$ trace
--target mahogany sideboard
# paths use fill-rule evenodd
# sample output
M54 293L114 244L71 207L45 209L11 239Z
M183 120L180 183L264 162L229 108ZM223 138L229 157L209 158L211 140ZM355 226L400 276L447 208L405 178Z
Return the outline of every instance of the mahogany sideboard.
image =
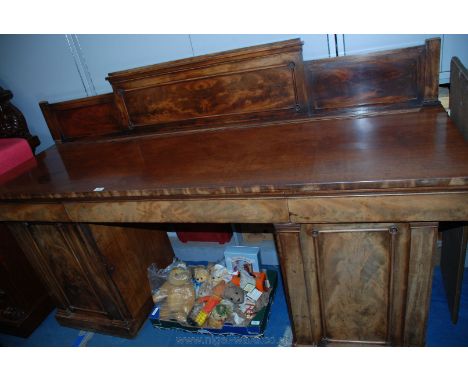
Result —
M151 299L145 271L151 261L165 266L174 256L165 232L164 223L273 223L296 345L424 345L436 243L439 221L468 221L468 146L437 100L440 40L434 39L421 46L357 56L303 62L301 41L292 40L203 56L108 74L113 93L53 104L40 103L56 145L37 156L37 166L14 179L0 185L0 220L5 221L47 284L59 306L57 318L62 324L132 337L136 333L150 309Z

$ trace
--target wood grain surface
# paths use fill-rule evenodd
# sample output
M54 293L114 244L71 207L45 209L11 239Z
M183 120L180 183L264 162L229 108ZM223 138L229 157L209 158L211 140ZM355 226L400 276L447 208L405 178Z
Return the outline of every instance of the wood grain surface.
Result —
M353 109L355 113L365 112L371 106L399 105L405 108L419 106L425 103L437 103L440 48L440 39L429 39L423 46L419 46L380 52L373 52L366 54L345 56L305 62L306 76L311 112L316 114L338 110L342 113L347 109Z
M317 344L318 341L314 338L310 318L310 310L315 307L311 303L306 286L310 276L307 272L304 267L300 237L301 225L296 225L286 224L284 225L276 225L276 243L284 281L287 299L294 336L294 343L297 345L308 345Z
M249 120L275 119L280 115L284 118L307 114L308 109L303 78L302 45L299 39L285 41L181 60L109 74L108 80L112 85L115 96L115 102L120 111L122 124L136 130L146 126L158 131L158 126L173 122L197 126Z
M118 111L115 105L113 93L50 104L46 101L39 104L50 131L55 141L66 141L78 139L91 136L96 137L102 135L118 132L125 128L120 125L120 121L118 117Z
M443 109L435 107L407 113L378 115L359 118L345 118L273 124L243 129L229 129L200 133L113 140L101 142L69 143L55 146L40 154L35 168L0 186L0 199L67 199L84 198L100 200L104 198L176 196L180 197L224 195L290 195L322 192L365 191L396 189L408 190L429 189L453 190L468 187L468 146ZM97 187L103 187L102 192L93 191Z
M407 303L404 331L404 346L425 346L427 323L430 303L433 268L434 268L437 236L437 231L438 223L415 223L411 224L411 234L410 257L408 272L408 280Z
M319 196L306 198L294 198L288 199L288 204L291 221L296 223L317 222L350 222L361 221L372 222L395 221L432 221L436 220L459 221L465 221L468 217L468 192L429 193L378 194L366 195Z
M451 59L450 96L449 100L450 106L450 114L457 127L463 135L465 140L468 141L468 70L457 57Z
M374 224L305 225L307 235L303 237L304 261L307 265L306 272L310 291L318 291L319 298L310 300L313 304L311 315L313 323L321 325L320 344L377 345L402 344L406 283L405 279L409 237L407 226L402 224L383 223Z
M118 201L106 203L98 202L64 203L66 210L73 221L102 222L152 222L207 223L211 222L222 223L247 223L251 222L258 223L287 222L289 217L286 201L281 199L249 200L236 199L232 200L198 200L132 201Z

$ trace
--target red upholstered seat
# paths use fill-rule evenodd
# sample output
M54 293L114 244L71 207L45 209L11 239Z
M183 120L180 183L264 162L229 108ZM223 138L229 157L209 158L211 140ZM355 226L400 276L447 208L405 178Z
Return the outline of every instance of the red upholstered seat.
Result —
M0 139L0 175L2 175L17 167L27 161L33 158L33 153L26 139L19 138L7 138L3 139Z

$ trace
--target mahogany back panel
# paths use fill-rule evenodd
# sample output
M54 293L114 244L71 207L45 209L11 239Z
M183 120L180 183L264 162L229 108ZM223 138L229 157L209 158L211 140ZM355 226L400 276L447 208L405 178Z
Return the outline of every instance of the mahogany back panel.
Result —
M286 41L186 59L109 74L108 79L114 90L116 103L121 113L123 124L135 129L147 126L162 126L177 122L177 127L190 125L195 126L264 119L278 116L291 117L308 112L303 78L302 43L298 38Z
M102 95L51 104L47 102L41 102L40 105L42 112L53 137L57 141L67 141L94 136L104 135L118 132L122 130L118 116L118 112L114 102L113 94L110 93Z
M424 103L437 102L438 88L434 84L438 85L440 39L426 40L426 45L362 55L357 55L310 61L305 62L305 69L312 114L334 111L338 109L353 109L374 106L400 105L409 106L420 106Z
M112 73L107 78L113 87L114 93L52 104L43 101L40 105L54 140L63 142L107 136L170 133L181 131L199 131L223 126L240 127L253 123L286 120L332 114L359 114L375 110L416 107L437 102L440 43L440 39L427 40L425 45L389 51L302 62L302 42L298 39L285 41L190 58Z

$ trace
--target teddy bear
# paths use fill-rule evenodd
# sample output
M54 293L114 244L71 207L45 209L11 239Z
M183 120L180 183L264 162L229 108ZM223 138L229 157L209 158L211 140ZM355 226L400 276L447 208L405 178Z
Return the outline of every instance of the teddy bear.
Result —
M231 282L229 282L226 286L223 293L223 298L230 301L234 304L235 304L239 305L243 303L245 298L245 291Z
M194 280L196 296L201 297L209 295L211 292L210 273L205 267L201 266L197 266L193 268L193 280Z
M170 270L165 283L152 295L154 303L164 302L160 306L160 320L169 320L174 319L183 324L187 323L187 317L195 301L195 290L192 281L191 271L183 264L175 267Z
M230 281L232 277L229 273L227 269L227 268L220 264L215 264L209 268L210 274L210 282L212 286L216 285L220 282L224 280L225 282L229 282Z
M231 282L227 284L223 294L223 302L232 306L230 316L229 314L228 321L237 326L247 326L253 316L253 311L255 303L254 301L253 303L246 297L246 293L243 289Z

